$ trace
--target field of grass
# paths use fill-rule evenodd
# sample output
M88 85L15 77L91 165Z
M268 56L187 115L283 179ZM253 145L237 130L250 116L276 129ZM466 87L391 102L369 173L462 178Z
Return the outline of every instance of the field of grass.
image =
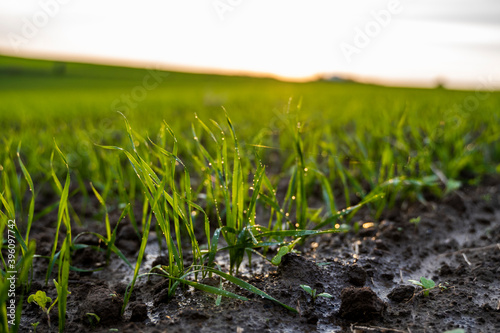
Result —
M306 236L358 228L353 217L362 205L369 206L375 222L383 211L404 199L421 200L443 196L461 186L478 184L485 175L500 173L500 93L433 89L392 88L352 83L331 82L289 83L268 79L191 74L79 64L68 64L0 57L0 214L3 243L0 289L2 331L8 331L9 258L9 244L14 244L18 289L23 295L30 282L30 268L34 259L47 264L46 283L57 282L59 318L65 318L69 270L79 269L72 265L72 252L86 246L72 230L86 221L73 206L76 201L89 205L97 199L102 208L99 217L107 231L93 235L103 242L107 257L117 256L131 266L132 281L125 299L124 309L136 282L150 230L164 235L161 245L167 249L169 264L151 272L170 277L172 295L180 283L223 296L245 299L226 290L197 283L200 276L216 274L252 292L272 298L235 276L245 254L265 255L268 247L279 248L278 254L270 259L275 264ZM52 212L57 212L51 256L38 256L30 234L31 225ZM116 228L121 220L131 224L142 242L138 257L132 262L115 246ZM229 251L231 271L221 271L213 260L217 251ZM50 192L59 199L45 205L39 204ZM59 320L59 329L64 330L64 320ZM22 299L17 308L19 321Z

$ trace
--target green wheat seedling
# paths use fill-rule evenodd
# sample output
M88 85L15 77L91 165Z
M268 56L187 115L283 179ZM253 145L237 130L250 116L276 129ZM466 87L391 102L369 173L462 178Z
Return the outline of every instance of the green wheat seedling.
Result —
M185 168L184 173L184 195L179 194L175 181L175 169L176 163L183 164L176 156L177 151L176 140L173 132L169 131L174 140L173 154L151 142L165 157L160 158L162 168L158 171L162 177L161 179L148 163L139 154L135 147L135 142L131 127L125 117L127 131L133 150L133 154L119 147L101 146L102 148L118 150L124 152L132 166L143 188L150 210L147 214L147 221L143 224L142 239L132 282L126 293L124 300L123 312L127 304L136 281L145 251L153 213L165 238L169 256L168 270L170 275L177 276L184 274L184 265L182 245L181 228L187 231L191 241L195 263L201 263L201 252L194 234L191 209L195 208L202 211L200 207L191 202L191 190L189 174ZM170 221L173 220L174 230L172 230ZM170 188L170 193L167 189L167 184ZM169 127L165 123L167 131Z
M266 248L271 245L285 245L284 237L301 237L305 235L302 230L281 230L281 223L273 224L270 220L268 229L256 223L255 219L256 205L262 193L261 190L264 184L268 189L273 188L265 174L265 168L262 163L258 162L251 186L242 180L247 177L247 173L243 171L243 162L240 153L240 149L234 128L229 117L226 112L226 119L234 146L232 162L232 169L230 162L228 142L223 129L217 122L211 121L220 132L219 139L201 119L197 118L199 123L217 147L216 154L214 158L202 144L193 126L193 135L198 145L200 155L198 160L204 160L208 166L209 187L208 191L211 193L220 227L215 232L209 247L208 266L212 265L216 251L228 250L230 257L230 272L237 272L246 252L251 259L251 253L256 253L254 248ZM284 215L275 198L263 195L264 200L274 208L279 219ZM217 250L218 241L221 233L228 246ZM224 219L217 200L220 196L224 204L225 217ZM250 192L252 196L246 197L245 194ZM276 225L279 229L274 228Z
M66 157L54 140L55 147L66 167L67 174L64 187L63 189L52 167L52 174L57 186L61 191L61 198L59 206L56 238L51 255L50 268L47 273L46 280L49 277L53 266L55 262L54 257L57 244L57 235L60 229L61 220L66 228L66 233L64 241L61 248L58 263L58 279L54 281L58 296L59 328L59 332L64 332L66 320L68 288L69 274L71 258L72 244L71 222L70 221L68 205L68 196L70 181L70 169Z
M100 322L100 317L94 313L86 313L87 319L88 319L91 326L92 328Z
M416 231L417 230L419 225L420 225L421 221L421 216L417 216L419 217L411 218L409 221L409 223L412 223L415 227Z
M105 203L103 198L91 183L91 187L96 197L102 206L105 212L105 221L107 237L104 237L97 233L89 232L88 233L93 235L100 239L106 246L106 264L109 264L109 260L111 253L115 253L119 257L130 267L132 267L128 260L119 249L115 246L116 236L119 224L125 217L129 213L130 207L130 202L126 205L117 222L111 233L111 229L108 211ZM76 242L77 238L81 235L87 233L85 233L78 234L72 242Z
M22 161L20 156L21 142L20 142L17 149L17 153L19 164L21 168L23 174L29 186L29 190L31 193L31 198L28 213L28 218L26 228L26 234L24 238L24 240L27 244L29 241L29 236L34 215L35 197L34 185L31 177L23 162Z
M294 132L294 144L296 156L296 165L292 179L294 184L296 181L295 192L295 196L292 195L291 199L295 201L296 213L296 219L297 221L295 227L298 229L307 229L307 201L305 180L308 170L305 164L303 142L301 136L301 132L302 126L301 122L297 120L296 123L296 129ZM300 112L300 102L297 112Z
M314 303L314 301L319 297L330 298L334 297L331 294L323 292L318 294L316 289L314 289L307 285L300 285L301 288L310 295Z
M196 284L196 276L200 272L216 272L208 269L212 266L216 251L229 250L233 265L232 268L238 268L245 252L253 252L255 248L284 244L283 241L273 242L268 240L290 237L297 239L288 246L282 247L291 250L298 240L306 236L333 231L293 230L281 230L273 231L256 224L254 218L257 199L263 181L264 167L260 164L255 175L252 188L253 192L249 201L244 201L243 192L239 188L244 186L241 178L241 164L235 161L236 165L232 170L240 176L231 175L231 171L224 164L222 159L228 160L226 149L223 145L221 159L218 164L205 149L204 154L206 158L221 167L217 170L224 188L231 188L232 192L222 191L226 202L230 207L225 207L227 225L221 227L216 230L209 245L209 252L203 258L195 237L192 220L185 216L191 216L191 209L196 209L204 215L203 209L191 201L190 177L188 172L181 160L177 156L176 139L166 123L166 129L174 139L174 147L171 153L149 140L154 149L164 156L159 158L161 167L154 170L142 158L134 148L135 156L121 148L105 146L103 148L122 150L130 161L144 187L151 209L143 231L141 247L138 256L134 276L125 296L124 309L136 282L142 257L145 249L150 224L153 212L165 236L169 257L169 264L166 268L171 282L169 289L170 294L174 293L179 283ZM180 220L192 243L194 263L185 271L181 243L182 238ZM180 195L175 180L175 164L181 165L184 169L184 194ZM195 280L189 283L180 281L185 272L195 272ZM226 236L227 247L218 249L218 241L221 234ZM247 205L248 209L242 212L230 208L233 204L237 207ZM130 140L134 142L132 131L126 120ZM207 264L206 269L194 269L203 263ZM233 160L240 160L237 151ZM171 230L169 215L175 229ZM170 192L165 188L170 181ZM232 183L228 185L225 179L231 179ZM233 139L237 148L237 140L234 134ZM205 226L209 224L205 213ZM241 220L245 215L249 220ZM231 194L236 193L236 200ZM222 221L220 213L217 218ZM216 271L219 276L223 272ZM229 118L227 123L231 126ZM236 181L239 185L233 185Z
M33 327L34 331L34 333L36 333L38 327L40 323L41 322L34 322L36 323L32 323L31 326Z
M197 270L193 270L184 274L184 275L177 277L169 275L161 266L156 266L151 270L157 270L161 273L147 273L140 276L143 277L157 275L163 276L176 281L190 286L202 291L210 293L215 295L237 299L243 301L248 301L248 298L239 295L220 288L207 285L187 279L189 275L193 275L199 273ZM272 301L293 312L298 312L295 308L289 306L279 301L263 291L248 283L230 274L225 273L220 270L220 267L216 269L208 267L203 267L202 270L217 275L239 287L261 297ZM169 295L171 297L174 291L170 290Z
M442 291L447 289L450 288L444 284L448 283L436 285L434 281L430 279L425 279L427 278L421 276L420 281L412 280L408 280L409 282L413 284L421 287L422 289L417 295L423 293L424 297L428 297L431 291L435 289L439 289Z
M223 236L230 247L229 251L230 255L230 271L237 270L244 256L244 249L235 246L238 241L238 237L248 225L252 224L254 220L249 214L254 211L250 206L247 212L244 207L244 191L245 187L240 154L240 149L236 135L230 120L226 113L226 119L231 131L234 147L232 163L232 171L231 168L231 160L228 154L228 141L222 128L217 122L212 121L221 134L220 138L220 142L206 124L196 116L199 123L205 131L211 137L217 148L216 158L212 157L208 151L201 143L201 141L195 131L194 126L192 128L194 138L198 146L200 154L200 160L204 160L208 166L208 178L209 191L214 201L213 204L216 210L218 220ZM217 201L220 195L225 205L225 223L223 223L223 219L220 207Z
M47 284L51 274L56 261L55 255L56 253L61 226L64 225L66 228L66 232L71 240L71 227L68 209L68 200L70 181L70 176L69 167L66 158L57 145L54 140L54 143L57 151L62 159L66 167L66 179L63 187L56 174L54 169L53 164L54 151L52 152L50 161L51 167L51 173L54 181L57 187L61 194L58 211L56 228L54 242L52 248L51 254L49 258L49 265L46 276L45 280L46 284Z

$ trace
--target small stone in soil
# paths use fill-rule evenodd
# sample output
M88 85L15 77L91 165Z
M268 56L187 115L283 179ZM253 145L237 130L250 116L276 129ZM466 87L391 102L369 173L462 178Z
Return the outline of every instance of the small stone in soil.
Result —
M391 300L395 302L401 302L406 301L412 298L415 290L415 287L407 285L402 285L404 286L399 286L394 288L388 295L387 297Z
M369 320L376 317L382 316L387 305L368 287L357 288L353 287L343 288L341 295L341 299L340 316L346 319L362 322Z

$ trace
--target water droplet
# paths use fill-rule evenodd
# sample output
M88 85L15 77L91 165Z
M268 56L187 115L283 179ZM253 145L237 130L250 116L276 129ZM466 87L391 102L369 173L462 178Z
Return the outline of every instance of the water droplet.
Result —
M292 196L292 200L295 200L297 198L294 196Z

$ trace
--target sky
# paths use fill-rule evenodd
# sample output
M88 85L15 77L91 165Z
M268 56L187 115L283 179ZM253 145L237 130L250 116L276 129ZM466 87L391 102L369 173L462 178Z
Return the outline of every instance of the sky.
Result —
M0 0L0 54L24 57L33 57L161 68L171 70L236 74L267 75L284 79L303 80L325 76L337 76L361 81L392 85L421 86L434 86L438 83L454 88L485 89L500 88L500 0L303 0L149 0L137 1L115 0L100 1L94 0Z

